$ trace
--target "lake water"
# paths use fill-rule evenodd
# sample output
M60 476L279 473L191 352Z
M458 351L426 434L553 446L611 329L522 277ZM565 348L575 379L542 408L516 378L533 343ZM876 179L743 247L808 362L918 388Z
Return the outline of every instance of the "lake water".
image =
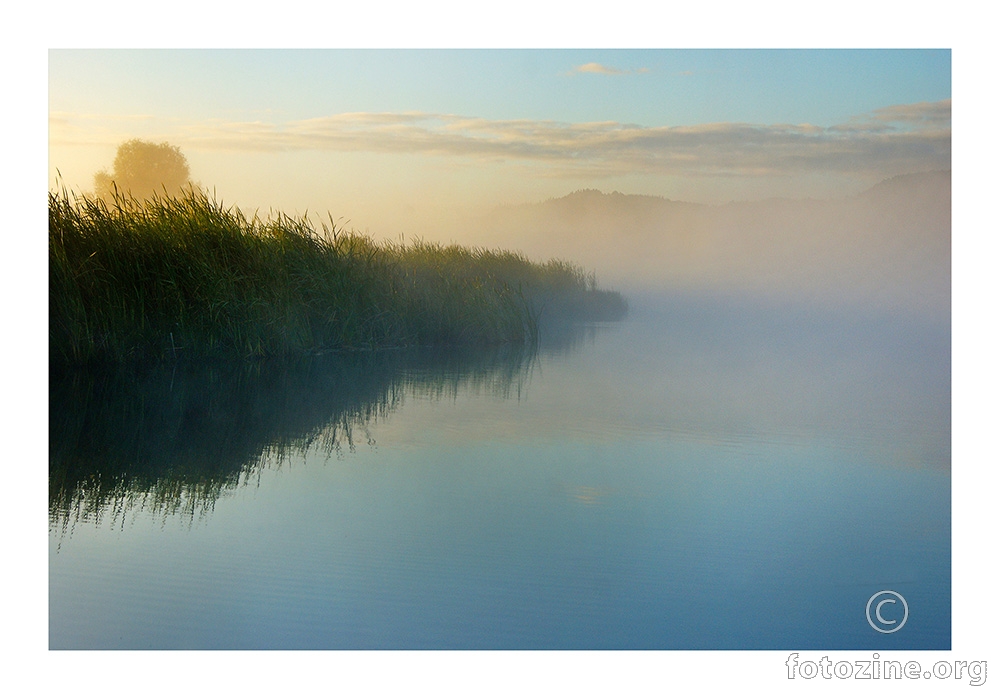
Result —
M635 298L627 321L546 335L537 351L394 352L264 364L155 367L126 374L52 375L50 451L50 647L59 648L875 649L947 649L951 647L950 335L947 323L856 317L812 309L762 308L721 300ZM891 634L876 632L865 618L868 599L884 589L907 600L906 626ZM887 621L902 622L899 603L880 608Z

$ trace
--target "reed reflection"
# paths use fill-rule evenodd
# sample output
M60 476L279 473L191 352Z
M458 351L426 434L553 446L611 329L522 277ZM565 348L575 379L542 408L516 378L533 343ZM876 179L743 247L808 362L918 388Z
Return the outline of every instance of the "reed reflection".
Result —
M207 362L90 368L86 371L50 368L50 527L66 531L78 521L121 521L128 512L145 511L164 516L204 517L222 494L252 480L261 468L317 448L333 456L354 448L360 432L369 443L368 424L400 407L407 395L443 398L464 391L488 392L502 398L517 398L528 381L538 355L538 346L505 345L488 348L432 349L341 354L241 363ZM570 332L545 344L569 347L579 340Z

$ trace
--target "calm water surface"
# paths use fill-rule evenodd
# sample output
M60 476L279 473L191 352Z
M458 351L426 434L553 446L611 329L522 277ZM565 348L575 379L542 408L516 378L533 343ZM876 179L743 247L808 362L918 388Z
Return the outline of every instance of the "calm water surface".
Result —
M951 644L950 525L950 345L948 324L857 318L805 310L761 310L724 302L635 299L629 320L547 338L536 354L506 350L461 354L396 353L275 365L152 368L137 375L53 376L50 457L50 644L52 648L293 648L949 649ZM884 588L904 595L910 611L905 627L893 634L876 633L864 618L867 599Z

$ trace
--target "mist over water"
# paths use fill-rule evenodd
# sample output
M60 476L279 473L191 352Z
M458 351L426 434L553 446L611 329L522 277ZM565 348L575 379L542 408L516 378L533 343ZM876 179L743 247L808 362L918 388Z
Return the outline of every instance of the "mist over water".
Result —
M897 317L863 318L789 304L770 307L736 297L633 295L628 320L543 336L536 355L452 358L390 355L248 371L154 373L148 381L155 393L120 382L109 393L77 384L60 403L61 440L50 446L58 461L50 503L50 645L55 648L949 648L950 636L950 342L947 325ZM913 612L904 632L884 638L864 621L864 600L886 587L904 594Z
M769 200L709 206L665 199L585 190L538 204L500 208L467 225L480 244L517 248L534 258L566 257L597 273L600 282L632 293L654 290L756 298L764 304L798 303L865 314L884 312L913 314L940 319L950 314L951 182L950 171L898 176L856 196L826 200Z

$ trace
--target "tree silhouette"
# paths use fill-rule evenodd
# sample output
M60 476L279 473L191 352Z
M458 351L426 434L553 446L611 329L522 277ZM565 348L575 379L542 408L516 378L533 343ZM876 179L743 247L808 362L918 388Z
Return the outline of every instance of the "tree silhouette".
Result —
M177 196L184 188L192 186L187 160L178 147L165 142L156 144L138 139L133 139L119 145L113 165L113 172L109 174L105 169L94 175L95 195L106 200L113 199L116 187L118 192L141 200L156 195Z

